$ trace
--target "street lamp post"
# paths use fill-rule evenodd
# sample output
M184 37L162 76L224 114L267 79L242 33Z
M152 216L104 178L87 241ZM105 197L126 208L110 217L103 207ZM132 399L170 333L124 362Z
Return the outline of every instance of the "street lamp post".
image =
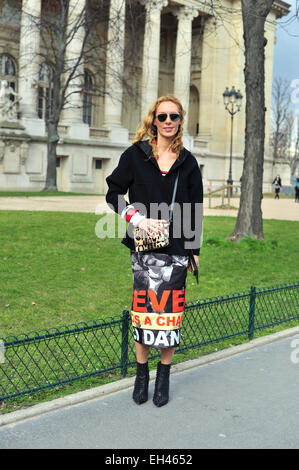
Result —
M230 156L229 173L227 183L229 185L231 185L230 192L231 197L232 195L232 187L233 183L232 174L232 157L233 135L233 120L236 113L240 111L243 96L240 92L240 90L236 91L234 86L232 86L232 90L231 88L230 92L227 86L223 94L223 101L226 109L231 116L231 129L230 152Z

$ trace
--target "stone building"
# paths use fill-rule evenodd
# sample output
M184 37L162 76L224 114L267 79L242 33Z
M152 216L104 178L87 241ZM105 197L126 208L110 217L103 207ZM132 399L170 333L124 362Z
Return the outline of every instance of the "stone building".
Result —
M116 165L120 155L134 137L136 128L152 103L158 96L173 92L181 101L186 111L185 144L197 158L202 171L205 190L210 185L214 189L228 179L230 147L230 117L224 107L222 95L226 87L234 86L244 95L244 58L241 7L241 0L217 0L218 15L209 6L209 1L187 0L130 0L130 9L134 3L142 19L139 30L135 32L130 29L130 15L125 15L129 0L110 0L110 13L114 9L119 11L118 40L121 48L106 47L103 59L106 67L105 86L111 93L98 96L91 91L98 75L91 62L84 66L84 91L70 96L70 106L63 111L59 128L59 141L57 153L57 189L64 191L105 193L106 187L105 178ZM10 95L10 110L14 115L0 117L0 190L40 190L44 187L47 157L47 143L45 117L47 110L45 104L51 93L51 64L43 61L39 53L43 48L38 27L30 24L30 18L55 13L55 0L52 10L47 11L52 2L41 0L0 0L0 76L3 94L5 83L14 94ZM264 176L264 190L270 189L275 171L269 148L270 114L272 86L272 74L276 20L289 12L289 5L281 0L276 0L268 17L265 28L267 43L265 48L266 94L266 130ZM243 165L245 118L245 97L241 109L234 121L232 175L234 182L239 182ZM108 72L111 64L117 64L120 74L127 76L136 92L136 100ZM130 41L134 41L136 58L133 70L131 62L126 62L126 47L130 47ZM80 34L69 43L67 53L75 58L80 45ZM87 0L70 0L73 15L79 14ZM111 20L107 19L107 23L100 33L108 37L111 32ZM90 0L91 4L98 0Z

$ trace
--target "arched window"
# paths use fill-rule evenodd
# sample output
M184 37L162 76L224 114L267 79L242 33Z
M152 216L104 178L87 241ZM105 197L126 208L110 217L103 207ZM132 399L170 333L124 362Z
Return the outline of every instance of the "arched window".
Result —
M92 94L93 82L91 74L87 71L85 69L84 76L84 81L83 102L83 122L89 125L90 127L92 124Z
M52 83L53 75L53 71L51 66L45 62L40 65L39 73L38 94L38 108L37 110L39 118L47 120L49 116L50 109L52 108L53 98Z
M4 54L0 54L0 79L8 81L9 85L12 89L16 90L16 69L14 61L10 56ZM12 95L11 97L12 101L14 98Z
M197 88L193 85L192 84L190 88L189 109L189 116L188 127L189 135L196 137L198 135L199 131L199 93Z

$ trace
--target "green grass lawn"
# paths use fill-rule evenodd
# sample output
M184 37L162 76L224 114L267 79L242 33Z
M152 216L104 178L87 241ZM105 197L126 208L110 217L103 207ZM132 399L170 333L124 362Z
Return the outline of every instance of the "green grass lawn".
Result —
M0 338L61 326L84 321L107 319L113 317L119 319L124 309L131 309L132 276L128 249L121 244L119 239L98 239L95 234L95 226L100 217L93 214L17 211L0 211ZM226 237L234 228L235 219L230 217L204 217L204 241L200 258L200 282L198 286L194 281L192 275L188 273L187 288L187 303L200 299L237 292L248 291L251 285L262 287L299 282L299 265L297 261L299 245L299 222L291 222L268 220L264 221L265 242L247 239L237 244L226 241ZM102 374L12 399L0 403L0 414L79 391L121 378L120 372ZM249 340L246 334L175 354L174 362L180 362ZM297 321L287 323L255 332L255 337L295 325ZM128 369L128 375L135 375L135 367ZM150 367L155 368L156 362L151 360ZM21 362L18 367L22 373L24 366Z
M123 310L131 308L132 278L129 250L120 243L120 239L98 239L95 234L95 226L100 217L93 214L18 211L0 211L0 281L0 337L5 338L7 336L85 321L97 319L119 318ZM194 281L192 275L188 273L187 288L187 302L230 293L247 291L251 285L262 287L296 282L299 278L299 264L297 260L299 251L299 222L264 220L265 242L247 239L237 245L224 239L234 228L235 219L230 217L206 217L204 221L204 241L200 258L199 286Z

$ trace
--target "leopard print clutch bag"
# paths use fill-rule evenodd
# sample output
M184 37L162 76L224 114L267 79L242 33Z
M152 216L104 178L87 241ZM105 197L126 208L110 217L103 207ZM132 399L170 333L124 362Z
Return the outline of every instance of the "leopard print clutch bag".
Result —
M135 252L141 252L148 251L163 248L169 245L169 223L167 223L160 221L159 226L161 230L160 233L153 232L149 234L144 230L137 227L134 230L134 236Z
M174 203L176 195L178 181L179 175L179 170L174 184L172 199L169 214L169 221L165 222L159 221L160 233L154 233L148 234L145 230L135 227L134 232L134 236L135 252L141 252L154 250L166 247L170 244L169 235L169 227L172 220Z

